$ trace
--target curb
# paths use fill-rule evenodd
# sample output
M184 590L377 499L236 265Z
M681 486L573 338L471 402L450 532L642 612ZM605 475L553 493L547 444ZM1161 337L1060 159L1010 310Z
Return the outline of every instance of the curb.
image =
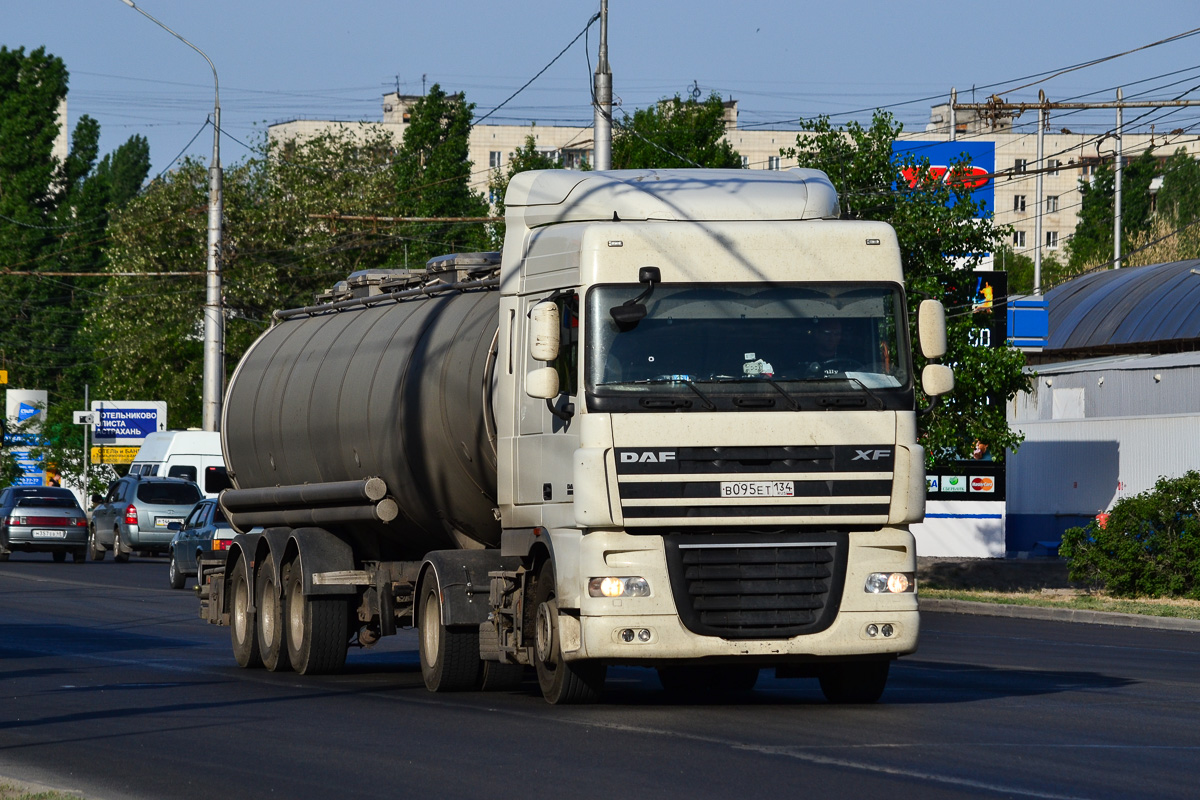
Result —
M1200 632L1200 620L1191 619L1075 609L1064 609L943 599L923 599L919 599L919 610L927 611L1042 620L1177 631Z

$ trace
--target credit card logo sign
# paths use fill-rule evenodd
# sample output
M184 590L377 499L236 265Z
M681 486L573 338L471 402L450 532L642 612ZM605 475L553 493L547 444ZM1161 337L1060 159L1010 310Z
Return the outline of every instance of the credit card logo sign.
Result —
M967 493L967 481L965 477L961 476L941 476L942 484L941 492L945 493L950 492L963 493Z
M939 476L930 476L928 474L926 478L927 482L927 492L936 492L940 491L940 485Z
M972 476L970 480L970 492L977 492L990 493L994 492L994 478L987 476Z

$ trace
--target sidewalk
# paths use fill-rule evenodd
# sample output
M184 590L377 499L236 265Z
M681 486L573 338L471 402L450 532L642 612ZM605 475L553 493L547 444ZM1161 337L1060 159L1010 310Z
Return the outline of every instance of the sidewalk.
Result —
M922 585L932 588L1006 592L1036 592L1045 589L1069 589L1071 585L1068 579L1066 562L1058 559L965 559L918 557L918 592ZM942 612L1144 628L1150 629L1200 632L1200 620L1077 609L1066 609L944 599L920 598L919 603L921 611Z

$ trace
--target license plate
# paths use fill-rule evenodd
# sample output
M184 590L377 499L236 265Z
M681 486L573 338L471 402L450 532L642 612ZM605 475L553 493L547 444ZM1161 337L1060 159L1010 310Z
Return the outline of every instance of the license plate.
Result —
M729 498L750 497L794 497L794 483L790 481L745 481L743 482L720 482L720 489L721 497Z
M66 538L67 532L64 530L34 529L32 532L33 537L38 538Z
M183 519L181 518L177 518L155 517L155 527L160 528L166 528L171 523L182 523Z

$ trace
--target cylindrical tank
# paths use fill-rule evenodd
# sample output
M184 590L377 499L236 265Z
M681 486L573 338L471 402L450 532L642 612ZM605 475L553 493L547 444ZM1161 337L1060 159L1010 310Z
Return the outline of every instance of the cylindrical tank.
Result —
M491 373L499 305L498 291L449 292L282 319L254 343L237 367L226 395L222 431L226 461L238 489L382 478L401 511L396 520L325 526L354 541L361 559L414 560L435 549L499 546L500 526L496 518L496 456L491 404Z

